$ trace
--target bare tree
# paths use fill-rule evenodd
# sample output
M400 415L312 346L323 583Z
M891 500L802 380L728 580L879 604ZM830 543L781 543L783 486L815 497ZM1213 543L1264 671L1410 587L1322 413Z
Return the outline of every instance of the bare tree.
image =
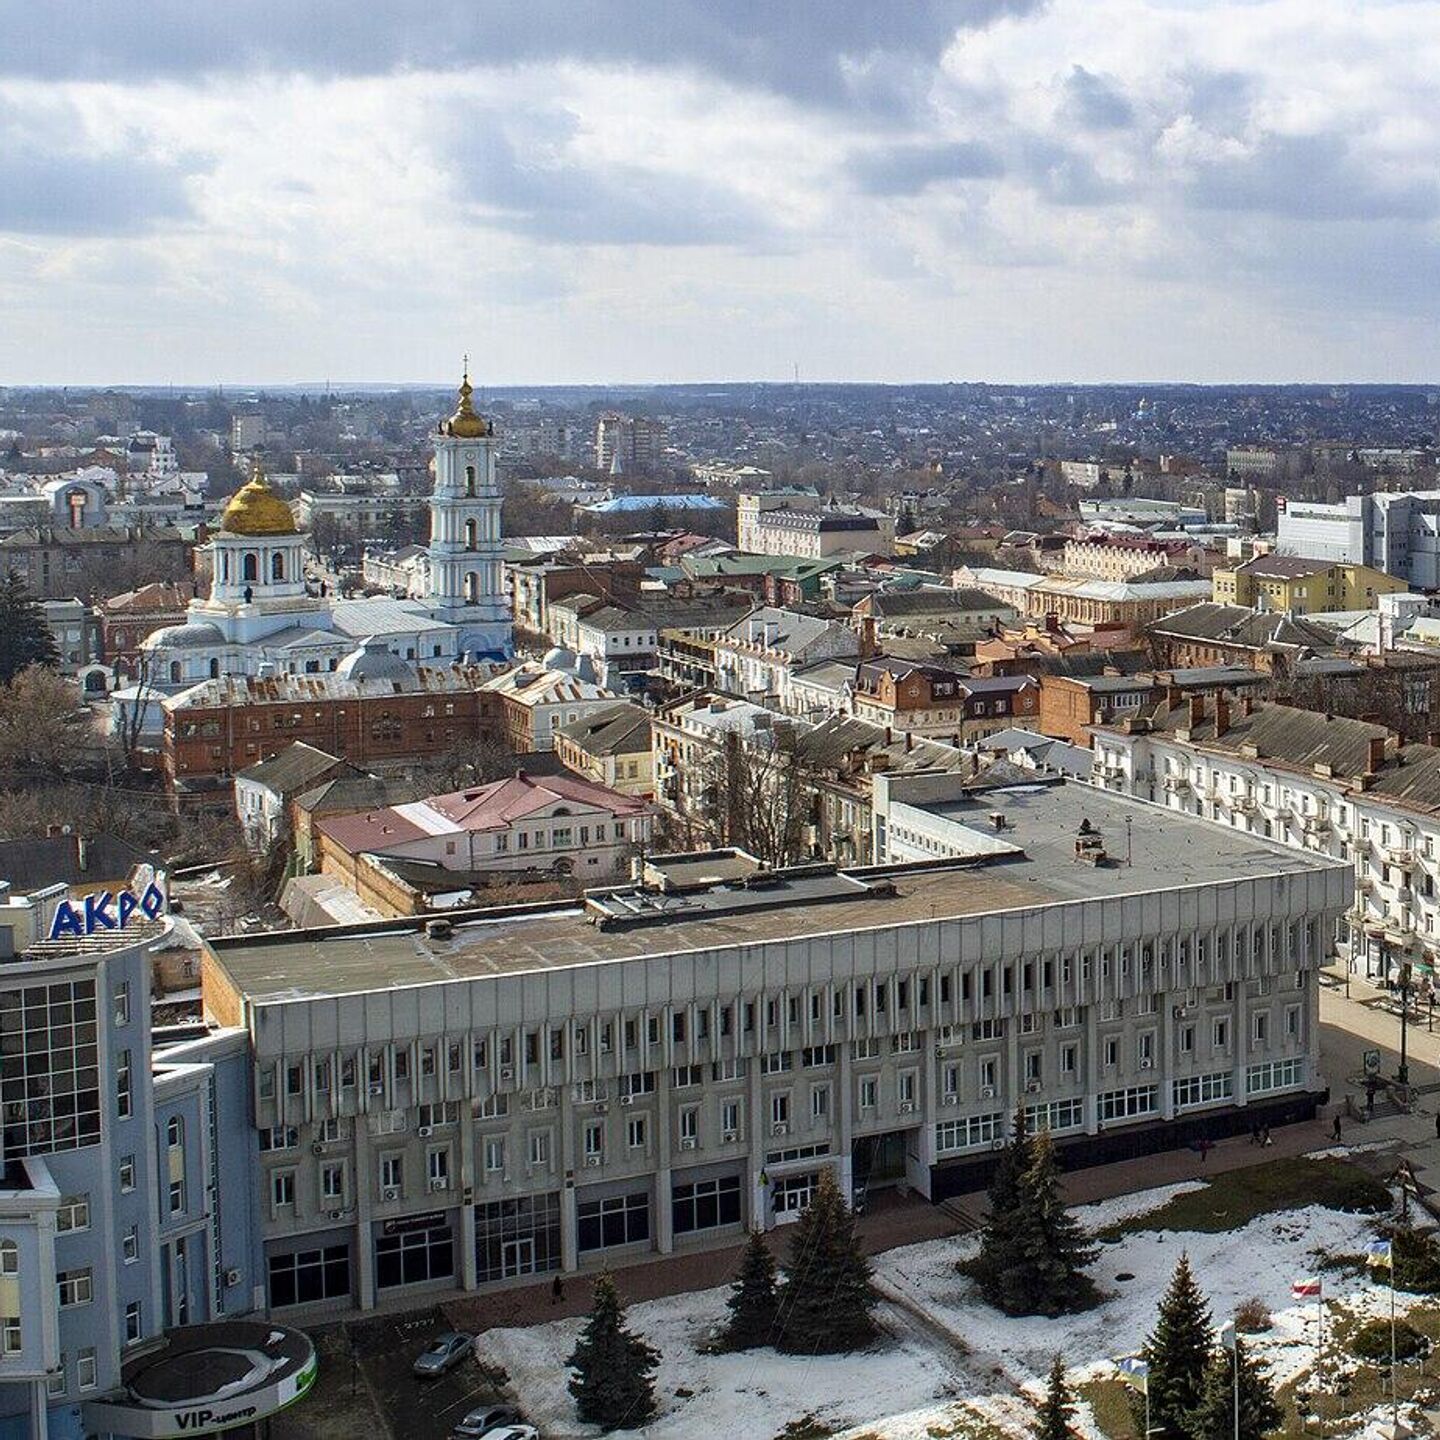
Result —
M72 681L41 665L30 665L0 688L0 769L13 782L16 777L54 777L72 772L93 744L89 713L81 704L78 690Z
M136 653L131 677L135 693L131 700L112 703L112 753L117 755L124 771L132 776L141 770L140 760L147 711L152 704L158 704L163 693L153 684L154 653L142 647Z

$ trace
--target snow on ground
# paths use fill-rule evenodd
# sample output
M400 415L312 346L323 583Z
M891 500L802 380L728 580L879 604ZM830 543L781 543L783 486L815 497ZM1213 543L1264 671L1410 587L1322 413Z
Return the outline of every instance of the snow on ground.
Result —
M1358 1254L1373 1233L1374 1219L1314 1208L1261 1216L1242 1229L1211 1234L1140 1231L1104 1247L1091 1272L1107 1299L1092 1312L1056 1320L1006 1317L982 1303L954 1265L978 1245L975 1237L932 1241L884 1253L874 1260L886 1337L860 1355L786 1358L768 1350L735 1355L698 1354L725 1316L726 1287L634 1305L629 1323L663 1353L656 1384L661 1413L640 1433L648 1440L697 1440L714 1435L777 1436L789 1422L808 1416L855 1440L926 1440L932 1433L1023 1435L1029 1414L1023 1393L1037 1394L1056 1352L1064 1356L1072 1382L1114 1374L1112 1360L1140 1349L1181 1252L1187 1252L1217 1324L1243 1301L1256 1297L1273 1310L1274 1328L1253 1341L1280 1384L1313 1360L1315 1304L1291 1301L1291 1282L1316 1272L1319 1251ZM571 1319L528 1329L491 1330L479 1341L482 1359L506 1367L527 1416L549 1437L594 1434L575 1420L566 1364L582 1322ZM1157 1209L1175 1196L1204 1186L1190 1181L1080 1208L1076 1216L1092 1231ZM1363 1279L1327 1279L1327 1298L1350 1296L1364 1313L1388 1314L1389 1291ZM1082 1407L1076 1429L1099 1440L1087 1407Z

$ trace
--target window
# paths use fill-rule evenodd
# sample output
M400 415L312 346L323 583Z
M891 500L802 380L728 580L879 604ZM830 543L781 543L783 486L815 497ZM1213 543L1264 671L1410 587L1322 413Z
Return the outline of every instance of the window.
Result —
M121 1193L132 1193L136 1187L135 1161L133 1156L126 1156L121 1159L118 1169L118 1180Z
M878 1103L878 1078L873 1076L861 1077L859 1084L859 1109L864 1110L874 1110Z
M96 1351L94 1347L85 1347L78 1351L76 1373L78 1389L90 1390L95 1388L97 1383L97 1370Z
M897 1099L902 1106L913 1106L916 1100L918 1081L917 1071L913 1070L904 1070L897 1075Z
M67 1384L66 1374L67 1368L67 1355L61 1351L55 1372L49 1375L46 1380L47 1395L52 1399L63 1397L66 1392Z
M259 1134L259 1149L263 1152L277 1152L295 1148L298 1143L298 1127L290 1126L277 1126L261 1130Z
M377 1288L388 1288L450 1278L454 1275L455 1257L453 1234L448 1226L379 1237L375 1243Z
M56 1227L58 1232L79 1231L87 1230L90 1224L89 1201L88 1195L62 1197L57 1213Z
M114 1019L117 1026L129 1024L131 1015L130 1004L130 988L128 982L123 982L116 987L114 994Z
M124 1343L128 1345L139 1342L143 1337L143 1323L141 1302L135 1301L127 1304L125 1312L125 1330Z
M1233 1074L1229 1070L1200 1076L1187 1077L1173 1081L1172 1090L1174 1104L1177 1109L1229 1100L1233 1094Z
M686 1234L739 1224L741 1220L740 1181L738 1175L672 1186L673 1230L675 1234Z
M577 1211L578 1249L583 1252L647 1242L650 1236L649 1194L643 1192L578 1203Z
M1073 1044L1065 1044L1060 1047L1060 1070L1063 1075L1072 1076L1077 1072L1078 1064L1078 1047Z
M811 1110L812 1118L819 1120L828 1120L830 1109L830 1085L816 1085L811 1087Z
M138 1250L138 1228L132 1224L125 1232L122 1238L122 1257L125 1264L129 1265L137 1262L139 1257Z
M1157 1106L1157 1087L1153 1085L1132 1087L1099 1094L1097 1107L1098 1117L1102 1122L1120 1120L1153 1112Z
M278 1170L271 1173L271 1203L273 1208L278 1209L293 1206L295 1199L295 1173L289 1170Z
M551 1133L549 1130L534 1130L529 1133L528 1141L529 1151L529 1165L533 1168L548 1168L550 1161Z
M1224 1051L1228 1046L1229 1032L1228 1021L1223 1018L1217 1018L1212 1021L1212 1049Z
M1032 1134L1042 1130L1058 1131L1077 1128L1084 1124L1084 1103L1079 1097L1026 1107L1026 1130Z
M646 1147L647 1139L647 1121L645 1116L630 1117L627 1123L627 1146L633 1150L642 1150Z
M583 1137L583 1148L586 1159L598 1161L603 1158L605 1129L604 1122L600 1121L586 1122Z
M988 1146L997 1140L1003 1140L1005 1132L1005 1118L1003 1112L998 1112L938 1123L936 1127L936 1150L941 1153L982 1146Z
M488 1137L484 1143L483 1152L484 1170L487 1175L496 1175L503 1174L505 1167L505 1137Z
M427 1177L430 1190L435 1191L448 1189L450 1182L450 1151L448 1145L430 1149L427 1153Z
M1111 1036L1104 1039L1103 1044L1103 1064L1109 1068L1115 1067L1118 1063L1119 1042L1118 1037Z
M689 1088L703 1084L704 1076L704 1067L697 1064L674 1067L672 1081L674 1088Z
M336 1299L349 1299L351 1292L349 1244L341 1244L329 1247L303 1250L287 1255L271 1255L268 1261L269 1303L273 1308Z
M1289 1059L1273 1061L1248 1067L1246 1074L1246 1094L1251 1095L1298 1086L1305 1079L1305 1062L1302 1056Z
M69 1308L89 1304L93 1297L93 1286L92 1271L88 1266L84 1268L58 1272L57 1277L58 1302L61 1308Z
M343 1205L345 1193L345 1166L339 1162L322 1165L321 1174L321 1197L334 1208Z
M1257 1046L1263 1047L1268 1042L1268 1013L1261 1011L1252 1014L1252 1042Z
M400 1192L403 1188L403 1156L397 1152L381 1156L380 1167L380 1181L382 1192Z
M117 1112L120 1118L128 1118L132 1113L132 1064L131 1051L123 1048L117 1055L116 1078Z
M790 1096L788 1090L771 1094L770 1105L771 1121L772 1127L788 1126L790 1115Z
M682 1108L679 1115L679 1134L682 1141L689 1141L693 1144L698 1139L698 1106L690 1105Z

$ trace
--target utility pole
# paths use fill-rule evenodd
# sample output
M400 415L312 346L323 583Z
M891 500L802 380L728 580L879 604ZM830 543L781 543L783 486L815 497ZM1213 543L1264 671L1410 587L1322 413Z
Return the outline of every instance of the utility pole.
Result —
M1408 1017L1410 990L1412 975L1411 963L1407 960L1400 965L1401 1024L1400 1060L1397 1072L1397 1078L1400 1086L1408 1086L1409 1081L1408 1072L1407 1044L1408 1038Z

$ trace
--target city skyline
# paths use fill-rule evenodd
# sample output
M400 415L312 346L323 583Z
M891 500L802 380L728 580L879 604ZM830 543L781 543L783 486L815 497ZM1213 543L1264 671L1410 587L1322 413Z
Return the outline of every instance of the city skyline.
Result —
M477 382L503 386L805 380L894 382L1421 382L1440 372L1434 301L1440 192L1432 162L1440 5L1423 0L1356 6L1103 0L941 0L902 9L851 4L777 14L761 4L669 5L662 25L643 7L614 3L582 15L559 3L500 9L396 3L363 18L323 3L296 13L262 0L216 14L155 0L64 19L0 0L8 44L0 58L0 384L444 383L444 357L474 351Z

